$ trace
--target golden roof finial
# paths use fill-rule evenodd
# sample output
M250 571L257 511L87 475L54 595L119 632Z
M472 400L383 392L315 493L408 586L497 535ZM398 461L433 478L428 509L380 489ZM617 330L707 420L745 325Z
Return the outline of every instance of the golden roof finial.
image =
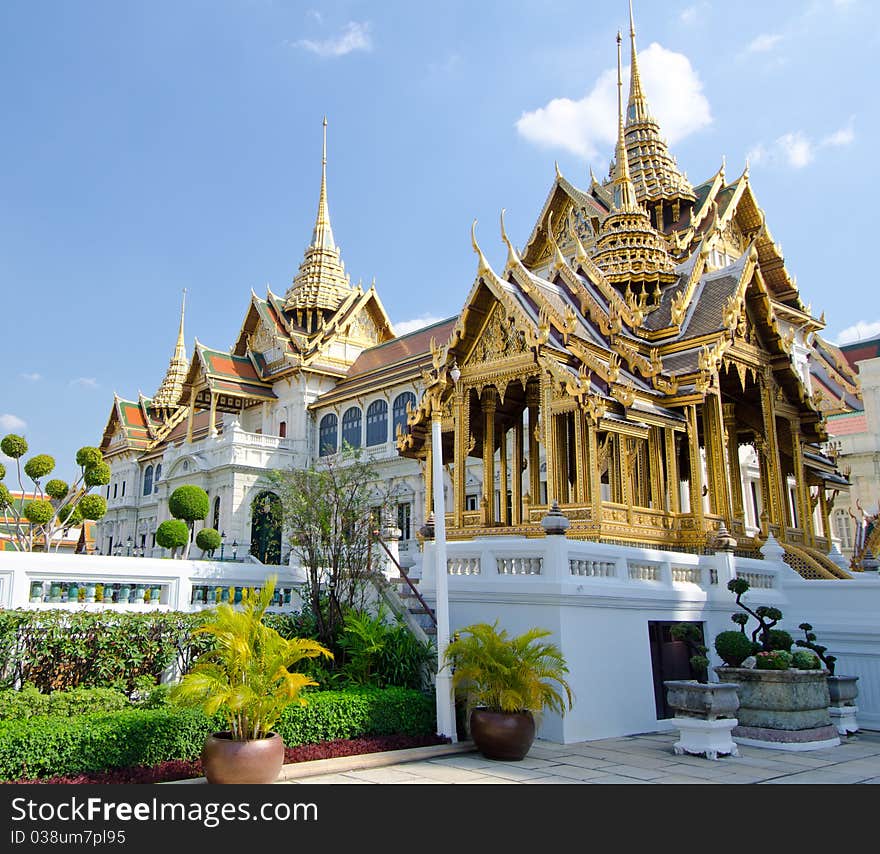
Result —
M322 172L318 210L312 240L312 246L318 248L334 249L335 245L330 221L326 185L327 147L327 119L324 115L323 123L322 168Z
M628 113L628 122L645 121L651 119L645 95L642 88L639 70L636 43L636 34L632 0L629 0L631 55L631 74Z
M554 161L554 162L556 178L558 179L563 177L557 160Z
M506 269L522 264L517 252L511 242L506 232L504 219L505 209L502 208L500 216L501 236L507 247L508 253Z
M475 229L478 220L475 218L472 224L471 235L472 233L472 245L475 252L478 256L478 276L481 276L491 271L489 265L476 240Z
M619 30L617 36L617 73L618 95L618 133L614 181L614 205L617 210L624 211L637 211L636 193L630 175L625 142L625 129L623 116L622 93L621 49L622 38Z
M555 258L555 268L560 269L567 266L567 262L556 240L553 228L553 212L548 210L547 225L547 232L548 238L554 250Z

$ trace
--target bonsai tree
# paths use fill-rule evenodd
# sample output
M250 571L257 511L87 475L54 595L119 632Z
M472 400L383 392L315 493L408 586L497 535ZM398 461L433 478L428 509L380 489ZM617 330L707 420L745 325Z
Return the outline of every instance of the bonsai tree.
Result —
M171 549L171 556L173 560L176 556L177 549L186 547L189 542L189 530L186 525L182 520L173 519L162 522L156 530L156 543L164 548Z
M203 556L206 554L213 558L214 551L221 546L221 536L214 528L206 528L199 531L196 536L196 545L202 550Z
M835 676L835 665L837 660L836 656L830 655L826 655L827 647L816 643L816 636L810 623L800 623L799 627L805 634L805 639L799 639L795 642L797 646L811 650L818 658L831 676Z
M751 587L745 579L737 578L728 582L727 589L736 594L736 603L745 613L732 615L730 620L739 625L743 635L750 616L754 618L758 624L750 636L755 648L754 652L789 651L794 642L790 634L782 630L773 629L783 617L782 612L778 608L767 606L759 606L753 610L742 601L742 597Z
M670 633L673 639L685 643L691 655L689 662L698 682L707 683L708 679L707 672L710 661L706 655L707 648L704 644L701 630L695 625L691 623L679 623L671 628Z
M174 518L185 522L188 534L184 549L183 559L188 557L194 522L203 520L207 517L209 510L209 498L205 490L195 485L183 485L174 490L168 500L169 511Z
M265 612L273 600L276 577L268 578L261 591L244 590L239 608L223 602L213 610L207 622L195 632L213 638L213 648L201 654L192 668L170 692L171 699L179 705L199 707L209 716L220 714L225 721L232 740L239 741L261 739L269 736L284 710L292 704L307 705L302 695L303 689L319 684L308 676L290 670L302 661L319 657L332 658L332 653L315 640L295 637L286 639L264 623Z
M15 499L7 486L0 482L0 514L5 515L13 548L19 551L33 551L39 544L48 551L54 541L56 550L60 547L64 534L72 527L82 525L84 520L96 520L102 518L108 508L102 496L89 493L93 488L108 484L111 476L110 469L98 448L88 446L80 448L76 455L76 462L81 472L72 484L55 477L43 485L43 480L55 470L55 459L48 454L37 454L22 464L22 459L28 450L28 443L23 437L9 433L0 442L0 449L7 456L15 460L18 486L23 498ZM26 488L22 478L22 472L33 483L32 487ZM6 467L0 464L0 481L6 477ZM36 497L28 500L25 496L32 492Z

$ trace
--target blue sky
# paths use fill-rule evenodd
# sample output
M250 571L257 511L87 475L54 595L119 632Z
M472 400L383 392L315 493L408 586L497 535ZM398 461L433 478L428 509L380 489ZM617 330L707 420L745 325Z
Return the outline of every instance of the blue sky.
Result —
M182 288L187 288L186 338L223 349L234 343L252 288L285 293L312 232L319 185L322 116L328 115L328 191L334 232L352 281L375 282L393 323L457 314L477 269L468 234L474 217L483 251L500 268L506 256L497 225L502 206L513 242L524 244L554 178L554 160L576 185L588 186L590 165L601 178L613 153L615 33L629 27L626 0L515 2L287 2L268 0L87 1L5 0L0 6L0 104L0 273L6 354L0 388L0 434L23 432L35 452L56 455L59 475L72 476L75 449L99 442L115 390L124 397L155 393L173 351ZM724 155L731 178L750 160L753 186L804 298L827 318L826 336L835 340L880 332L880 306L871 274L876 216L877 63L880 15L873 0L742 0L736 4L698 0L635 1L644 88L682 169L695 184L715 174Z

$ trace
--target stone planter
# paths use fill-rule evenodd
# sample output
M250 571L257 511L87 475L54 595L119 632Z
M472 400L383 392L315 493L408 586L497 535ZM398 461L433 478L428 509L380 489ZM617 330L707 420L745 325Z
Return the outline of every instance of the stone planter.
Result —
M736 682L702 683L692 680L671 680L663 682L667 692L667 702L675 711L674 723L679 727L680 739L672 746L676 755L686 754L703 756L712 761L726 755L738 756L738 749L730 734L739 721L735 716L739 706Z
M828 675L827 680L830 701L829 712L832 722L835 726L839 735L847 736L858 732L857 713L858 709L855 703L858 693L858 676L834 676Z
M840 741L836 727L832 725L829 709L830 699L825 670L766 670L725 667L715 667L719 680L737 683L740 706L738 713L738 724L732 731L732 737L737 743L786 750L810 750L840 745Z

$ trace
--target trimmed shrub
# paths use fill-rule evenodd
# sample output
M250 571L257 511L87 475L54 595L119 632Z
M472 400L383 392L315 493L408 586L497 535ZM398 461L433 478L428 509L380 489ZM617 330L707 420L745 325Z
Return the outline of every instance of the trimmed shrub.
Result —
M784 650L772 650L770 651L761 651L756 654L756 669L765 670L786 670L790 668L792 663L793 658L791 654Z
M196 536L196 545L205 553L212 553L221 546L221 536L214 528L206 528L199 531Z
M771 650L781 650L789 652L794 643L792 636L786 631L778 629L771 629L768 633L767 642Z
M55 513L54 508L50 502L42 499L36 499L25 503L22 511L25 518L34 525L45 525L52 519Z
M60 479L52 479L46 484L45 489L46 492L52 499L60 501L66 497L69 490L69 485L64 481Z
M103 517L107 511L107 504L106 500L103 496L95 494L89 494L82 497L75 509L81 519L97 520Z
M129 700L125 693L114 689L101 687L93 688L80 687L67 691L54 691L48 694L40 693L34 685L28 683L19 691L9 689L0 691L0 720L19 719L40 715L48 715L68 717L98 712L118 711L129 707Z
M169 511L174 518L191 522L205 519L209 511L209 497L203 488L193 485L183 485L174 490L170 496L168 502Z
M89 469L105 461L99 448L88 446L78 449L76 456L76 464L85 469Z
M753 654L755 645L746 635L738 631L730 630L719 633L716 637L714 643L716 652L726 665L733 667L739 667L746 658Z
M822 666L818 657L812 653L805 650L797 650L792 654L791 667L804 670L821 669Z
M28 449L28 443L23 437L13 434L9 434L0 441L0 451L7 456L14 459L18 459L26 453Z
M173 759L191 760L199 757L206 737L222 728L221 719L208 717L198 710L165 707L157 709L138 709L75 717L37 716L30 719L0 722L0 781L69 775L115 768L150 765ZM394 688L382 690L308 693L308 707L292 707L286 710L278 727L287 747L373 735L426 735L434 732L434 699L420 692Z
M27 476L33 480L36 481L44 477L53 471L55 467L55 459L49 455L44 454L40 454L33 457L26 462L24 466L24 471Z
M111 482L111 471L109 465L102 461L86 469L83 476L84 484L89 488L105 485Z
M162 522L158 527L156 533L156 540L157 544L164 548L175 549L185 547L189 539L189 531L185 522L178 519L170 519Z
M11 506L13 502L11 494L5 484L0 483L0 508L5 508Z
M6 467L1 462L0 464L0 480L4 480L6 473Z

